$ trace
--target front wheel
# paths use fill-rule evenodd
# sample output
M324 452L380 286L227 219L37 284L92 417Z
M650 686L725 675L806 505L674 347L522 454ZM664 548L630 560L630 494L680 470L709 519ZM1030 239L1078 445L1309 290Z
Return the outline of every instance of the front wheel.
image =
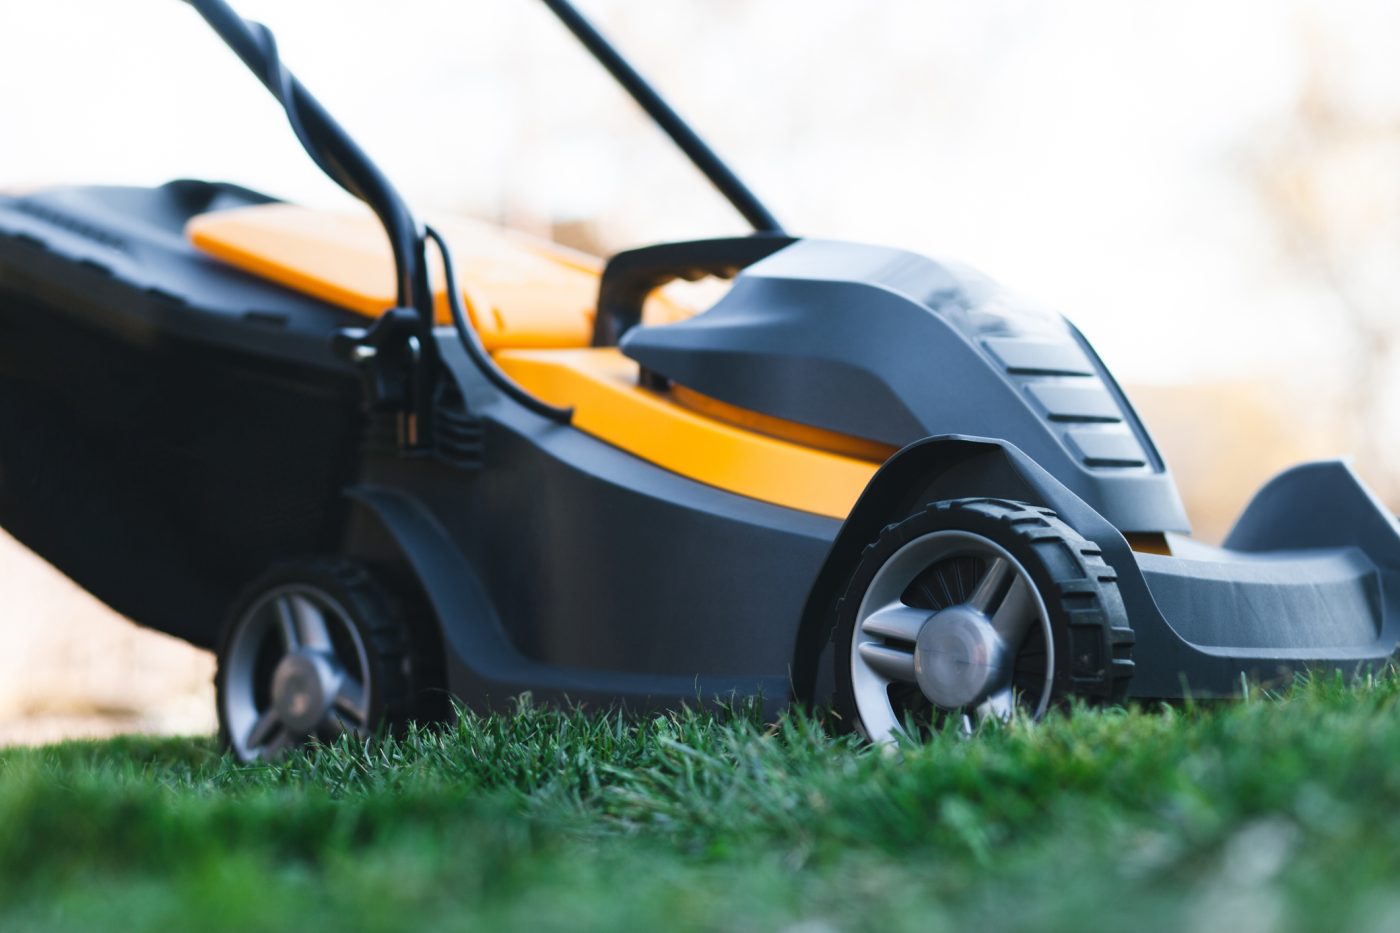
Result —
M216 682L221 738L239 761L269 761L314 740L329 741L343 734L366 737L382 726L394 726L406 718L413 677L406 626L398 605L362 566L340 558L289 563L274 569L250 586L235 606L220 646Z
M1104 562L1100 549L1047 510L1008 500L967 499L938 502L884 530L861 557L838 609L834 640L836 710L842 721L877 742L893 742L910 727L919 730L938 727L952 716L969 730L986 718L1008 719L1018 710L1035 719L1074 694L1100 703L1121 701L1133 668L1129 655L1133 639L1113 570Z

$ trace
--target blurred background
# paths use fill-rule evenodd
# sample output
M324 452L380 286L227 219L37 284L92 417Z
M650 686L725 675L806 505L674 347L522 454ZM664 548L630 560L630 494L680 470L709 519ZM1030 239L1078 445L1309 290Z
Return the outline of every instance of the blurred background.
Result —
M925 0L577 0L797 233L890 244L967 262L1074 319L1125 385L1178 477L1198 536L1218 541L1254 489L1277 470L1303 459L1349 454L1379 494L1399 505L1400 328L1400 5L1380 0L1184 0L1171 4ZM535 0L240 0L239 10L274 27L285 59L426 214L468 213L601 253L644 242L741 232L739 220ZM3 0L0 4L0 189L80 182L156 184L174 177L221 178L313 205L342 205L344 197L304 158L275 103L194 14L175 0ZM210 657L117 617L0 534L0 744L125 730L208 731L214 728Z

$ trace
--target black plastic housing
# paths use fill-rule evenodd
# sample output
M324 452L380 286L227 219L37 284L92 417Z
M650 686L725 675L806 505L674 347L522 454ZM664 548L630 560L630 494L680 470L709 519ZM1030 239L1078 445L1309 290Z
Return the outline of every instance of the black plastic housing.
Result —
M155 189L71 189L0 201L0 525L103 601L143 624L212 648L232 594L277 558L336 550L349 509L339 490L354 476L360 434L359 389L353 372L330 355L328 336L353 316L254 279L200 255L184 241L183 224L193 214L269 200L233 186L178 182Z
M658 341L671 328L634 330L638 344L666 349L654 362L725 398L727 370L738 398L794 414L818 400L840 358L832 344L785 342L795 324L822 315L851 338L848 395L880 378L886 394L833 400L832 424L845 425L880 398L927 433L886 462L845 522L756 501L669 472L525 406L485 375L450 328L433 332L442 363L437 417L451 427L431 453L406 452L393 441L392 412L366 419L357 372L330 352L334 335L361 319L216 263L188 247L181 230L191 214L267 200L232 186L180 182L154 189L72 189L0 199L0 524L104 601L141 623L205 646L214 644L233 593L278 560L332 553L370 564L421 612L453 694L475 706L504 706L524 690L543 700L658 709L737 695L763 697L769 709L828 697L830 613L857 556L885 525L937 500L993 495L1046 506L1099 546L1117 578L1136 638L1130 695L1150 697L1233 693L1242 676L1273 679L1304 669L1352 672L1386 662L1400 635L1400 528L1342 464L1314 464L1286 473L1257 496L1223 549L1173 539L1176 557L1135 554L1109 514L1124 495L1149 511L1176 501L1152 491L1170 480L1155 462L1104 474L1121 482L1072 488L1086 468L1064 469L1074 450L1059 433L1074 426L1035 409L1033 385L1082 385L1122 399L1080 337L1057 317L1054 331L1003 328L962 278L912 260L871 264L874 252L825 244L823 272L767 265L806 244L797 243L750 267L724 304ZM777 361L778 381L741 367L736 324L747 321L755 353ZM878 371L870 331L887 333L888 375ZM920 378L966 389L920 396ZM1121 429L1141 430L1125 405L1110 412ZM976 437L947 434L979 412ZM948 290L911 287L943 280Z
M744 409L897 447L934 434L991 435L1017 446L1124 532L1187 531L1189 526L1175 485L1141 422L1089 345L1062 317L1030 307L976 273L899 250L858 244L800 240L745 268L716 306L688 320L663 326L633 328L621 341L624 352L648 370L696 391Z

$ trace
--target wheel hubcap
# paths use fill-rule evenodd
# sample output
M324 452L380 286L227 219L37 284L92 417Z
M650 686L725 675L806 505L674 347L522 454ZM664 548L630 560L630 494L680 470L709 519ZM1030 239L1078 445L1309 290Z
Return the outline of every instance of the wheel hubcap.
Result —
M329 741L342 734L367 735L370 728L369 668L367 650L347 611L329 594L311 585L297 584L276 588L255 601L238 621L223 664L222 714L232 747L240 760L271 760L313 738Z
M976 722L988 718L1009 719L1018 703L1036 718L1048 708L1054 672L1053 642L1045 606L1024 568L1006 550L985 537L968 532L944 531L921 536L901 547L876 571L858 609L850 659L854 699L863 727L873 741L892 741L904 731L902 720L907 705L897 697L918 696L942 713L961 713L964 728L971 730Z
M1004 679L1006 652L1005 644L984 614L966 605L956 605L930 616L920 629L915 641L913 659L916 681L924 695L937 706L947 709L973 705L983 700Z
M333 656L326 653L307 649L298 649L282 657L275 670L272 683L273 708L281 721L288 729L303 734L311 732L328 714L344 676Z

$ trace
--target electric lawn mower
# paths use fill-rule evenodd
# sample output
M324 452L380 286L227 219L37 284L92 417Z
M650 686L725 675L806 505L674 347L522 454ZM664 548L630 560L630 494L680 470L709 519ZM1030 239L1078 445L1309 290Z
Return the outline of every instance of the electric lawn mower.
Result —
M840 722L880 742L934 723L1038 715L1065 702L1231 695L1245 679L1272 680L1302 670L1354 671L1386 663L1400 638L1400 528L1345 464L1320 462L1285 471L1256 494L1221 548L1193 542L1173 479L1127 399L1083 336L1063 318L1035 310L970 270L893 249L794 237L566 0L545 2L748 221L751 235L629 249L602 264L549 243L461 220L423 227L381 172L280 60L272 34L217 0L190 3L277 98L308 155L374 215L312 211L226 183L175 181L156 188L73 187L0 197L0 525L133 621L218 651L218 711L224 737L239 759L269 758L301 743L443 715L446 696L481 709L518 697L644 710L757 696L773 713L789 703L833 704ZM670 280L733 278L714 305L692 315L657 291Z

